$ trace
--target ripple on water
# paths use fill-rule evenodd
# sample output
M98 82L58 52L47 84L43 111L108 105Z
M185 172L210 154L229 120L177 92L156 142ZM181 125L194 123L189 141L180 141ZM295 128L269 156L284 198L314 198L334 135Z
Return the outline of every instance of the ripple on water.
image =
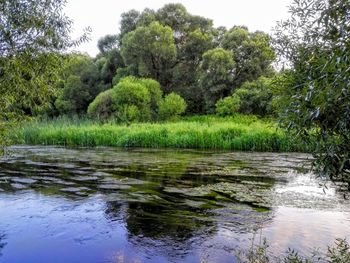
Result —
M125 150L109 148L85 149L67 149L60 147L13 147L14 155L7 158L0 158L0 253L0 262L52 262L52 258L60 262L124 262L234 262L236 247L250 247L254 232L267 237L273 250L278 254L290 247L298 249L304 254L316 246L324 247L338 237L350 237L350 203L342 197L333 185L315 178L312 174L303 174L307 169L310 156L303 154L247 153L184 150L135 149ZM326 183L327 189L322 187Z

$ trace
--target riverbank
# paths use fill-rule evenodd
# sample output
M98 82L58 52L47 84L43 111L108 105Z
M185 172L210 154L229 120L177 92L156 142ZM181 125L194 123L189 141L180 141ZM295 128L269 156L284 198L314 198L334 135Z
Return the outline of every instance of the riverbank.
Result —
M227 118L222 118L214 116L197 116L185 118L177 121L161 123L134 123L129 125L113 123L105 123L103 124L89 120L63 119L44 121L36 121L24 124L11 135L11 139L17 144L40 145L54 145L88 147L103 146L126 147L167 148L181 148L214 149L246 151L295 152L308 152L306 145L296 140L277 127L275 121L260 119L254 116L248 116L236 115L238 116Z

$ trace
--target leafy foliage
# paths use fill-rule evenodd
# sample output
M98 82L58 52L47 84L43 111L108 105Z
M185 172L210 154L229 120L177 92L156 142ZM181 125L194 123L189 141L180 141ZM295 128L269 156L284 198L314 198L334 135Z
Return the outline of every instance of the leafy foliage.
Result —
M117 49L112 49L104 52L102 57L97 58L97 61L95 61L96 66L97 65L99 72L99 80L100 84L98 84L102 86L102 89L105 89L112 88L113 84L113 79L115 76L118 69L122 69L125 65L122 57L119 50Z
M114 111L114 105L113 98L114 98L113 94L114 90L110 89L100 93L90 104L87 111L88 116L92 118L103 120L107 120L113 117Z
M106 119L115 118L121 122L146 121L155 120L159 118L163 118L165 119L177 116L185 111L186 107L185 101L178 95L172 93L162 99L163 94L159 83L152 79L129 77L122 78L119 82L113 89L100 93L90 105L88 109L88 115L93 118Z
M240 97L234 94L234 95L223 98L225 99L220 99L216 104L216 113L220 116L231 116L238 112L238 110L240 107L241 100Z
M149 26L136 28L136 30L126 34L123 38L123 44L121 49L121 53L126 64L134 66L137 70L139 76L144 77L150 77L156 79L162 84L166 84L165 80L167 75L168 70L174 62L176 55L176 49L173 37L173 33L170 27L161 25L159 22L152 22Z
M239 109L240 113L247 114L253 114L261 116L265 116L272 111L271 104L273 92L271 87L272 83L272 79L270 79L263 77L261 77L256 80L249 82L245 82L239 89L235 90L234 94L240 98L240 105Z
M99 39L97 44L99 51L103 54L107 53L115 49L118 42L118 36L116 35L107 35Z
M275 45L281 56L290 63L291 70L285 73L284 84L285 95L288 99L285 112L281 119L284 126L293 130L306 139L314 136L318 142L318 146L314 154L316 158L315 167L319 174L330 177L334 181L348 182L348 190L350 190L350 100L350 70L350 50L349 46L350 26L350 3L346 0L295 0L290 8L292 16L289 20L280 23L276 30Z
M270 37L262 32L250 33L246 27L235 27L229 30L225 28L214 28L212 20L190 14L182 4L168 4L158 10L145 9L142 13L132 10L122 15L121 30L120 37L124 37L120 43L122 54L128 67L118 71L116 81L124 76L131 75L142 77L150 77L160 82L164 93L176 92L184 98L188 104L187 113L214 113L216 101L231 94L234 89L240 86L246 81L252 81L261 76L269 76L273 70L271 64L275 58L275 54L270 44ZM206 70L202 66L208 63L209 58L203 55L211 49L221 49L229 52L234 65L227 65L228 72L224 72L218 80L214 80L210 77L206 77ZM162 27L170 29L168 36L160 38ZM158 36L159 44L156 49L154 44ZM212 66L214 69L216 61L211 61ZM167 39L167 43L160 41L162 39ZM149 33L152 26L154 33ZM220 72L213 72L212 76Z
M55 84L59 78L59 72L62 67L63 55L63 51L88 39L88 31L79 39L75 41L71 41L70 34L72 27L72 22L69 18L65 16L62 10L66 2L65 0L48 0L28 1L14 0L12 1L0 1L0 14L1 12L0 34L0 122L8 123L12 121L14 122L26 115L30 115L35 111L49 103L51 97L55 92Z
M152 79L148 79L142 78L143 79L138 79L137 81L144 86L145 86L149 93L150 97L150 108L152 116L152 119L155 120L157 119L158 109L160 105L162 99L163 93L160 85L157 81Z
M115 104L116 117L121 121L125 122L136 121L148 121L151 119L150 104L151 100L150 93L147 88L143 85L136 79L131 77L128 77L121 80L113 89L114 90L113 97L113 101Z
M208 51L203 54L203 60L200 67L201 71L200 76L200 84L202 88L204 95L206 106L207 112L213 112L216 101L224 97L228 96L231 90L232 76L233 69L235 64L232 57L231 52L221 48L217 48Z
M257 32L250 33L246 27L234 27L223 34L222 45L223 48L232 52L233 59L235 63L235 68L233 72L233 80L232 87L240 87L245 81L251 81L255 80L261 76L268 76L273 71L271 65L275 58L275 53L270 44L270 37L265 33L257 31Z
M182 97L177 94L173 93L171 93L165 97L160 103L159 108L159 119L161 120L165 120L174 119L181 115L181 114L185 112L187 106L186 103Z
M83 55L73 55L68 58L65 64L61 80L61 89L59 89L57 98L55 102L55 106L61 114L76 115L76 114L80 115L86 112L88 106L91 102L101 90L98 82L99 76L98 68L90 57Z

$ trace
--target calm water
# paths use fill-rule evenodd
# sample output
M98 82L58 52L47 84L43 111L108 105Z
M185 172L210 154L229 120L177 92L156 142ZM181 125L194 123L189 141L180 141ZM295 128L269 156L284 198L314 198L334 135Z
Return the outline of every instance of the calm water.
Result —
M249 248L253 238L257 244L262 236L268 239L271 250L278 255L284 252L289 247L308 253L315 247L324 248L336 238L350 238L350 201L344 199L334 188L332 184L315 179L312 175L303 173L307 168L308 156L301 154L287 154L196 151L192 150L163 150L141 149L124 150L107 148L89 149L67 149L55 147L14 147L10 157L0 159L0 262L153 262L235 262L236 247ZM322 185L327 184L326 190Z

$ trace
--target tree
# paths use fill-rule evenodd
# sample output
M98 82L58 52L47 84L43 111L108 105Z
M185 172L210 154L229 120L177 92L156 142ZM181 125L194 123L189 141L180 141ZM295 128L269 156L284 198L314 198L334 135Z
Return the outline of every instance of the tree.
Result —
M113 96L114 91L113 89L109 89L103 92L102 92L92 101L88 107L87 113L90 118L93 118L101 120L107 120L112 118L114 114L114 103L113 99L114 95Z
M154 10L147 8L145 8L141 14L139 16L137 22L137 26L147 26L151 24L152 22L156 21L156 12Z
M138 121L149 121L151 118L150 104L151 100L150 93L145 85L142 85L136 78L128 77L121 80L118 85L114 87L113 100L115 104L115 110L117 119L123 122Z
M144 78L138 78L130 76L121 79L115 87L99 94L89 106L87 112L90 117L102 119L107 119L114 117L121 122L144 121L156 120L158 117L158 112L162 99L162 93L160 85L156 80Z
M61 87L58 91L58 95L55 104L56 107L61 114L76 115L76 114L81 115L85 113L89 104L101 91L101 87L99 84L99 74L97 66L91 58L85 55L78 54L69 56L64 65L61 80Z
M65 16L62 10L66 2L65 0L42 0L32 1L12 0L10 1L0 1L0 100L0 135L3 134L5 129L14 121L37 110L50 102L50 98L55 92L55 83L58 79L63 59L63 52L74 45L88 39L88 31L82 37L76 41L71 41L70 34L72 27L72 22L69 18ZM0 145L3 140L0 138Z
M122 20L121 33L119 38L124 37L135 32L132 45L127 41L122 40L121 51L130 50L124 53L123 59L127 60L125 68L119 69L115 78L115 83L122 78L129 75L133 75L139 77L151 77L160 82L165 93L175 92L184 97L189 104L188 112L202 113L203 107L203 100L198 83L198 73L197 69L202 59L203 53L210 49L214 48L212 32L213 32L213 25L212 20L190 14L182 4L167 4L158 10L146 9L141 13L135 11L131 11L124 14ZM145 41L147 33L147 30L156 23L164 28L169 29L168 34L171 44L167 43L162 47L157 47L158 51L153 47L149 48L148 43L155 43L156 36L150 38L150 40ZM166 47L170 47L172 51L171 57L165 57L159 60L158 55L162 53ZM146 55L139 56L141 52Z
M257 31L253 33L249 32L247 28L243 27L237 27L237 26L223 34L221 44L223 48L232 52L233 59L235 62L234 77L232 85L233 89L239 87L246 81L251 81L255 80L261 76L269 76L273 71L271 64L275 59L275 53L270 43L270 37L266 33Z
M57 80L63 57L62 52L74 44L69 35L72 27L72 22L63 14L62 9L66 2L65 0L48 0L28 1L15 0L11 1L0 1L0 8L1 17L0 32L0 101L1 117L6 119L26 113L30 112L38 107L47 103L50 97L54 92L54 82ZM86 40L87 36L85 33L80 41ZM20 97L20 103L17 102Z
M155 80L151 79L147 79L143 78L144 79L133 80L138 82L141 84L145 87L146 87L150 95L150 110L152 115L152 119L155 120L157 119L158 111L162 98L163 94L160 84Z
M160 103L162 99L163 93L161 89L160 83L153 79L147 78L137 78L130 76L122 79L121 82L132 83L140 85L148 91L149 101L149 103L146 110L146 108L143 109L148 113L151 113L151 118L154 120L158 119L157 118L158 110ZM137 104L134 105L138 106Z
M276 29L275 46L282 58L288 62L291 69L285 73L283 80L285 95L288 100L282 119L283 126L289 128L305 139L313 139L317 146L313 153L316 158L315 167L319 174L330 177L332 180L346 182L350 191L350 65L350 2L346 0L295 0L290 7L291 18L279 24Z
M188 20L190 15L188 13L185 7L181 4L166 4L165 6L158 10L158 11L156 15L158 21L162 24L168 26L172 29L176 45L178 45L183 42L185 36L186 28L188 25Z
M220 116L231 116L238 112L238 110L240 107L240 101L241 103L240 97L235 94L231 96L229 96L219 100L216 104L216 113Z
M198 29L202 32L206 33L211 29L212 25L212 20L208 19L198 16L194 16L188 13L187 9L182 4L176 3L175 4L171 3L172 4L167 4L157 11L156 16L157 19L161 24L169 26L173 30L175 42L178 51L181 49L181 45L185 42L188 33L192 32Z
M123 44L121 49L121 53L126 65L137 67L138 75L142 77L150 77L159 81L163 86L167 87L168 81L169 70L174 62L176 57L176 49L172 31L170 27L161 25L159 22L152 22L149 26L143 27L139 27L135 30L127 34L123 38Z
M106 35L98 40L97 46L100 52L100 53L104 54L111 51L116 48L118 41L118 36L116 35Z
M188 104L187 111L193 113L202 113L204 106L202 93L198 84L199 74L198 68L202 60L202 55L207 51L213 48L213 37L211 34L200 31L200 29L196 29L193 31L188 33L184 42L184 43L178 51L177 63L176 64L172 71L173 90L185 98Z
M200 84L202 88L205 100L207 112L212 113L215 109L215 104L218 100L228 96L231 90L232 74L235 64L233 60L231 52L221 48L217 48L208 51L203 54L203 60L200 66Z
M248 81L244 83L241 87L235 90L233 94L238 96L240 99L240 103L239 112L245 114L254 114L264 116L271 112L271 103L273 94L272 87L272 80L265 77L261 77L254 81Z
M160 103L159 108L159 119L161 120L165 120L174 119L178 117L183 113L185 112L187 106L186 103L182 97L177 94L172 92L172 93L168 94Z
M122 57L119 50L115 48L112 49L106 52L99 54L102 56L97 59L97 63L99 72L99 78L101 82L102 88L103 89L107 89L112 88L113 84L113 79L115 76L118 69L122 69L125 65Z
M122 44L123 37L128 33L135 30L137 26L139 15L140 17L140 13L136 10L133 9L129 11L121 14L120 31L119 37L120 45Z

